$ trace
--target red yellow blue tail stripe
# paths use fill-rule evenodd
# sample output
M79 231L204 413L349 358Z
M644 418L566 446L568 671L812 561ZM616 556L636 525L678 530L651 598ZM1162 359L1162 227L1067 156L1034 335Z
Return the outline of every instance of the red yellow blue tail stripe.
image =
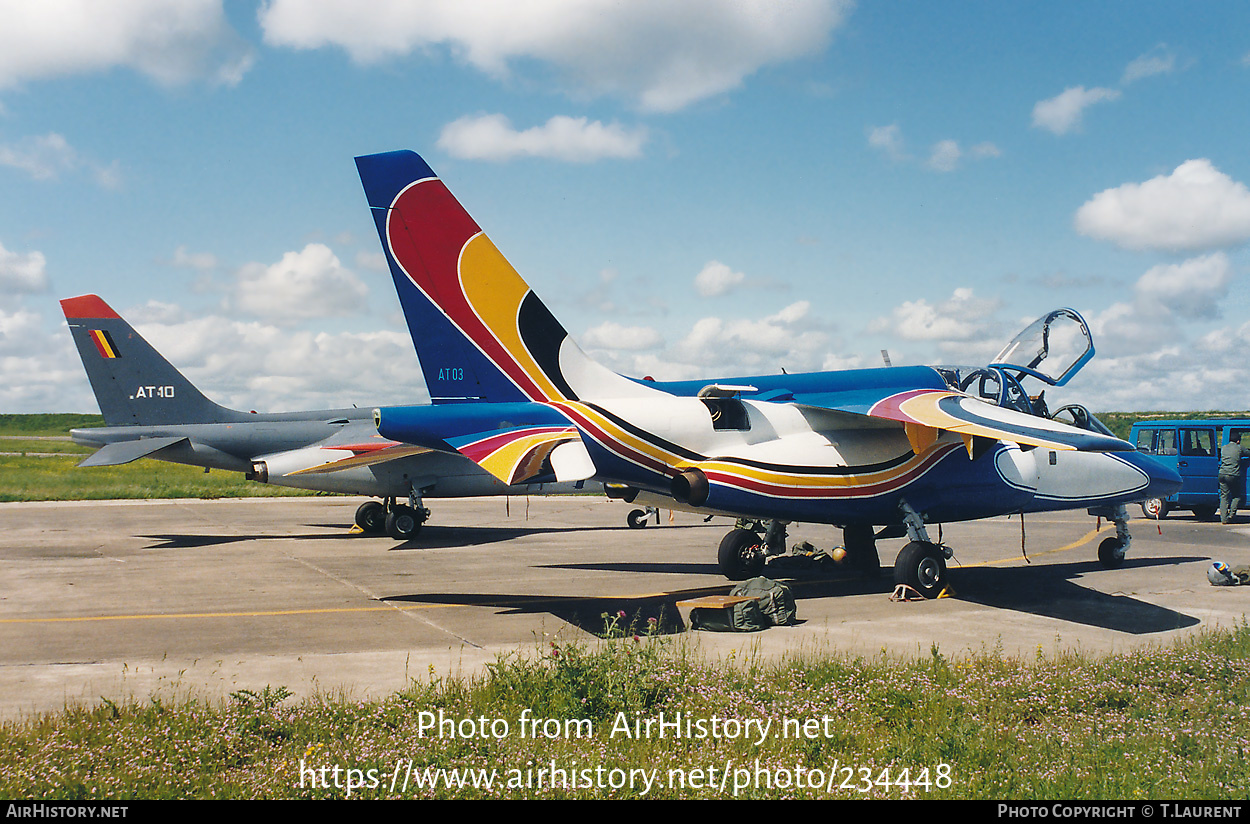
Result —
M101 357L109 359L113 359L119 357L118 351L110 336L106 330L89 330L89 335Z

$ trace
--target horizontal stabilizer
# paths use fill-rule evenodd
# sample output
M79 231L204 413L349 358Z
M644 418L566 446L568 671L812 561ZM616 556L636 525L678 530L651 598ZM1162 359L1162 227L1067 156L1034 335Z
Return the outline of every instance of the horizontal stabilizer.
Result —
M81 467L122 465L144 457L148 457L161 450L182 442L189 442L186 437L156 437L112 443L104 446L76 466Z
M532 482L537 478L554 474L550 458L554 450L562 444L581 440L577 430L570 426L530 426L477 434L449 441L456 449L503 482L510 485Z

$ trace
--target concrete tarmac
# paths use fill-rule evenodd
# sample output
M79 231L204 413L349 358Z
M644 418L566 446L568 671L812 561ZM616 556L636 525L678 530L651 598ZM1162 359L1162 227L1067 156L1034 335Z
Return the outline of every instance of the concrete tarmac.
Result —
M629 505L588 497L430 500L435 515L413 542L349 533L358 499L325 498L0 504L0 718L18 718L71 705L161 696L222 699L234 690L284 686L301 696L321 694L366 698L387 695L415 679L480 673L501 654L536 654L554 641L594 641L607 616L622 613L643 625L654 617L665 634L685 629L674 605L684 598L728 592L730 584L716 571L716 547L733 522L679 513L637 531L624 526ZM1096 560L1097 544L1113 530L1082 512L1026 516L1001 518L943 526L942 539L954 548L951 597L912 603L891 602L892 565L903 539L879 541L883 575L868 581L849 570L774 559L764 574L791 584L798 601L799 625L750 634L683 633L682 638L710 659L836 654L927 655L935 644L947 657L998 649L1009 655L1050 655L1061 651L1120 652L1241 621L1250 609L1250 587L1212 588L1205 575L1212 559L1250 565L1250 518L1228 527L1180 512L1159 523L1136 518L1129 558L1119 570L1104 570ZM826 549L842 542L839 529L805 524L790 527L790 543L805 539Z

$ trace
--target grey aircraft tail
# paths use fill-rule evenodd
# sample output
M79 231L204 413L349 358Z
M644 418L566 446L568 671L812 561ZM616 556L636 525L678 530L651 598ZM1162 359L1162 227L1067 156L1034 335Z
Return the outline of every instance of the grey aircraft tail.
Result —
M109 426L214 423L248 420L249 414L221 406L208 399L104 301L94 294L60 300L66 318L105 422Z

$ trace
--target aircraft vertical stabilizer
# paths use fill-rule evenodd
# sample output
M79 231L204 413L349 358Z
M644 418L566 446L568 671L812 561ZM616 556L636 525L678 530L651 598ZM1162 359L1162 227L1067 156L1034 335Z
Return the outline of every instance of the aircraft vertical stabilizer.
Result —
M652 391L618 375L589 359L424 161L411 150L359 157L356 161L434 403L481 399L494 402L537 401L575 401L581 396L635 396Z
M106 425L155 425L222 422L249 419L247 414L223 407L209 400L104 301L94 294L61 300L63 310Z

